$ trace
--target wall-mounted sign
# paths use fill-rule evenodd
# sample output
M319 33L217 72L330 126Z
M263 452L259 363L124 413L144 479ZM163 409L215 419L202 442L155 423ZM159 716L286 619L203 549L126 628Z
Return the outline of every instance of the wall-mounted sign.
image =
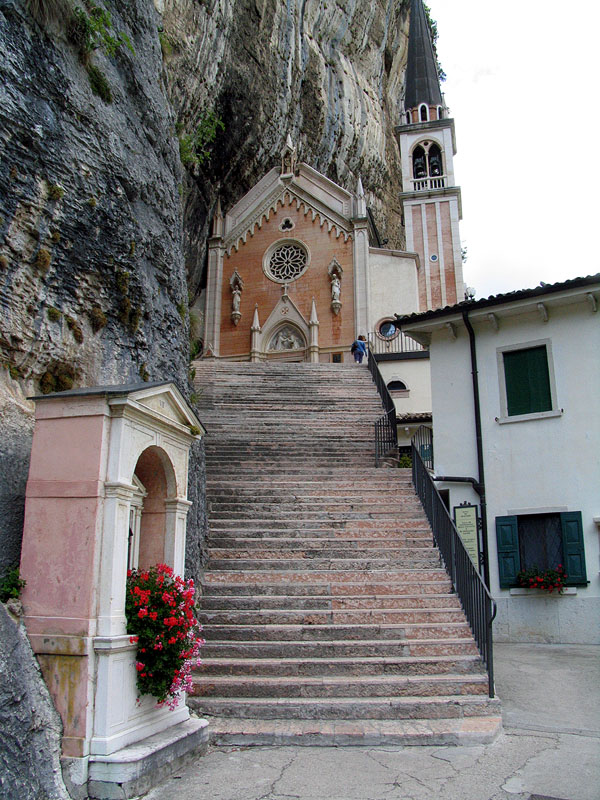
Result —
M478 521L477 506L473 505L466 504L454 507L453 511L455 524L462 541L476 569L479 569L479 548Z

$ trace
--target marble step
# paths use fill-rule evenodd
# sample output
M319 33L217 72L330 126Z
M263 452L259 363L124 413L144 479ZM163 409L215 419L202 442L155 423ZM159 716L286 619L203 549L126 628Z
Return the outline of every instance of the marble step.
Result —
M244 719L292 719L337 720L376 719L380 720L455 719L477 716L500 716L499 702L495 699L491 700L484 695L448 696L437 695L433 697L358 698L354 697L320 698L257 698L188 696L188 705L202 716L238 717Z
M292 659L308 660L365 659L381 658L385 660L438 658L465 657L469 656L479 659L479 653L474 642L462 638L454 639L449 637L429 640L401 639L325 640L288 640L282 641L210 640L205 643L201 653L203 661L209 659L227 660L238 659L252 669L254 661Z
M331 595L278 595L274 596L256 595L245 596L201 595L202 608L204 612L215 610L223 611L230 610L242 611L251 610L279 610L292 609L296 610L313 609L323 610L378 609L411 609L420 608L441 609L446 608L457 609L461 607L458 598L455 594L440 594L431 595L424 594L416 595L339 596Z
M452 622L404 623L400 624L388 623L358 623L344 624L340 623L320 624L286 624L254 625L228 624L204 626L204 635L207 640L233 640L277 642L295 640L316 641L334 639L352 640L377 639L471 639L471 631L466 621Z

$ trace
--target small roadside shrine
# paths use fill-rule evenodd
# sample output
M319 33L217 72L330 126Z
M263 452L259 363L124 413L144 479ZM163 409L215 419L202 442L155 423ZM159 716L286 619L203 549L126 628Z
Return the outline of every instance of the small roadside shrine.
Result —
M183 695L172 709L146 695L138 699L136 684L136 647L126 629L125 607L127 570L164 563L183 576L185 557L189 447L206 431L173 383L144 384L140 385L96 387L36 397L36 421L27 488L21 572L27 583L23 596L26 630L63 724L62 762L66 782L74 797L110 798L135 796L146 790L185 754L206 746L208 733L206 720L191 719Z

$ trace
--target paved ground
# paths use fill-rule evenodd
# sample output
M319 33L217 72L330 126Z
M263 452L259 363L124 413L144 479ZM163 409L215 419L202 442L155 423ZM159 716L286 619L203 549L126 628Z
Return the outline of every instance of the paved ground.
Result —
M145 796L145 800L548 800L600 800L600 646L496 645L496 686L503 703L504 731L493 745L470 747L366 747L332 748L304 747L216 748Z

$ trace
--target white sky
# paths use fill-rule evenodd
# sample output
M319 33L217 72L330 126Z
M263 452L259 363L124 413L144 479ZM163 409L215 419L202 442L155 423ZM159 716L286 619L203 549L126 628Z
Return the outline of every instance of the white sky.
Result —
M600 186L600 100L595 84L599 64L600 6L595 0L563 4L550 0L426 0L438 25L438 55L448 77L442 88L456 126L457 146L454 175L462 190L463 212L460 235L469 255L463 270L466 284L476 289L476 298L600 272L600 253L596 241L600 220L598 193Z

